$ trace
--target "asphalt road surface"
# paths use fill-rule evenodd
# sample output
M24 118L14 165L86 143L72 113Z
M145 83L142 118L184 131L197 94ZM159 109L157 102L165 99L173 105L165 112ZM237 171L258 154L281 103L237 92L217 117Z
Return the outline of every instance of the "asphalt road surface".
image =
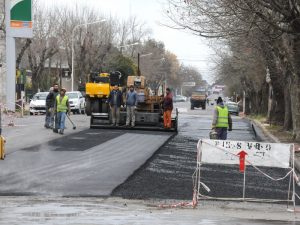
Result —
M63 137L43 128L44 116L30 117L22 119L15 119L15 127L4 127L4 135L7 140L7 156L5 160L0 162L0 224L84 224L212 224L216 225L231 224L288 224L297 224L300 219L297 213L286 212L286 207L282 205L230 202L201 201L196 210L160 209L157 204L171 204L180 200L192 200L192 176L196 167L196 144L200 138L207 138L211 127L212 107L204 111L200 109L190 111L188 103L179 103L175 105L180 110L180 126L178 135L166 142L171 137L167 133L153 132L134 132L111 130L89 130L89 118L80 114L72 117L77 126L77 130L71 130L71 124L67 123L68 128ZM238 166L212 166L204 165L202 172L202 181L212 190L209 194L202 190L204 194L220 197L241 197L242 191L242 175L238 170ZM256 171L248 167L246 197L275 198L287 199L287 180L280 182L271 182ZM234 129L229 135L229 139L247 141L257 140L250 123L245 119L234 117ZM261 168L266 172L275 177L281 177L286 171L273 168ZM105 198L108 196L115 196L124 198ZM4 126L10 119L4 118ZM102 198L98 196L107 196Z
M215 203L209 202L195 209L162 209L157 207L149 202L139 201L133 200L129 201L120 199L108 198L103 199L95 198L41 198L29 196L31 197L12 197L0 198L0 224L7 225L63 225L67 224L86 225L97 225L101 224L106 225L147 225L151 224L178 225L255 225L294 225L299 224L293 220L299 221L299 217L295 214L285 211L277 205L271 207L265 204L248 204L246 209L244 203L230 203L218 202L218 208Z
M191 111L188 103L179 103L175 106L179 108L180 114L180 126L178 135L166 144L141 168L123 184L113 191L113 195L133 199L150 199L154 198L163 199L178 199L191 200L193 192L192 176L196 167L196 146L199 139L208 138L208 134L211 128L212 112L214 106L210 106L207 110L198 109ZM243 189L243 174L239 172L238 165L229 166L215 165L203 165L201 179L211 190L209 193L202 188L201 193L213 197L228 197L241 198ZM256 170L248 166L246 176L246 198L281 199L286 200L289 180L288 178L280 182L276 182L267 178ZM249 141L256 141L257 138L249 121L233 115L233 131L229 132L228 139L232 140ZM267 168L260 168L265 172L275 178L279 178L286 174L285 169Z
M67 124L68 128L64 136L54 133L50 130L43 128L43 116L32 117L21 119L16 119L16 127L6 128L4 134L7 139L7 155L4 161L0 161L0 195L35 195L68 196L109 196L114 189L123 182L136 170L148 160L154 153L158 149L170 138L171 134L165 133L118 131L89 129L88 123L89 117L82 116L73 116L73 120L78 124L78 130L72 130L70 124Z

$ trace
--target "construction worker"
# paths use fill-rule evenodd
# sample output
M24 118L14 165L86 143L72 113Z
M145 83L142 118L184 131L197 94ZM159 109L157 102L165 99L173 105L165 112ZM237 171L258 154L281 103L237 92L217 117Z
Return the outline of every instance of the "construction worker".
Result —
M123 96L121 91L119 89L118 85L115 85L108 98L108 101L110 108L112 116L112 126L119 126L120 116L120 108L122 104L123 100Z
M59 88L58 84L55 83L50 89L46 99L46 113L45 124L45 128L49 128L53 129L54 125L54 110L55 102L56 98L59 93Z
M60 96L59 94L56 98L55 106L57 107L55 108L56 116L57 118L55 122L56 122L55 129L52 130L56 133L64 134L65 124L65 119L67 115L66 114L70 115L70 107L69 103L68 96L65 95L66 91L65 87L64 89L63 87L60 92Z
M217 100L217 105L214 111L212 126L212 129L216 131L217 135L219 140L226 140L227 138L227 130L230 131L232 131L232 120L227 107L225 106L221 97L220 96Z
M173 107L173 96L172 96L170 88L166 88L166 95L163 100L163 108L164 112L163 116L164 122L164 128L166 129L170 129L172 124L171 123L171 118Z
M135 110L137 106L137 94L134 89L134 86L132 85L131 84L128 93L127 91L126 100L126 109L127 115L126 122L126 126L130 126L130 121L133 128L135 125Z

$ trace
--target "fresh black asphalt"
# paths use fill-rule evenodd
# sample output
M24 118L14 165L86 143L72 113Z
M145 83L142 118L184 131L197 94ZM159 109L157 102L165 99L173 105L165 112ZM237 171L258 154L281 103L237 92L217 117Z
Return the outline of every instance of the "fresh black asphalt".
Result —
M166 144L144 165L124 183L114 190L113 195L125 198L134 199L178 199L191 200L193 196L193 183L192 176L196 168L196 148L199 138L208 138L208 133L210 128L211 118L209 112L199 111L190 112L180 115L180 127L178 135L176 136ZM239 165L228 166L220 165L203 165L201 171L201 181L207 185L210 189L209 193L202 188L201 193L212 197L241 198L243 191L243 174L239 172ZM289 176L281 182L273 181L263 175L253 168L248 166L246 172L246 198L275 199L287 200L288 194ZM234 127L236 130L229 134L229 139L245 141L256 141L256 137L248 120L238 118L234 116ZM288 172L283 169L263 167L262 170L269 175L275 178L283 177Z

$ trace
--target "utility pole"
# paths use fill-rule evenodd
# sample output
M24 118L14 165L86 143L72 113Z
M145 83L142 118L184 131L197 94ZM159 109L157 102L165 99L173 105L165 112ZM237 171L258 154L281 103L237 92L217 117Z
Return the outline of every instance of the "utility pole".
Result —
M138 53L138 66L137 73L138 71L138 76L141 76L140 67L140 53Z
M151 53L140 55L140 53L138 53L138 66L137 71L138 69L137 73L138 71L138 76L141 76L140 65L140 58L150 56L154 53Z

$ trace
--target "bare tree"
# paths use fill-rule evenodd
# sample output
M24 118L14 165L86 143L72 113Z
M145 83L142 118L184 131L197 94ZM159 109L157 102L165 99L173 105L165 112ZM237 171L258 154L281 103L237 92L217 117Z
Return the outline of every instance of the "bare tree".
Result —
M226 39L227 40L237 38L254 41L258 44L251 46L260 50L260 54L264 63L270 70L271 79L275 95L275 112L279 104L284 105L285 113L285 127L289 127L291 115L293 123L293 131L296 139L300 140L300 95L298 91L300 84L300 74L299 70L300 64L300 40L299 36L300 28L299 15L300 3L296 1L275 0L271 1L267 0L259 1L261 0L219 0L215 1L201 0L178 1L174 0L170 0L167 14L173 22L173 27L177 29L187 29L197 35L205 37ZM261 80L265 80L265 74L261 74ZM281 82L286 79L289 82Z
M28 48L27 53L28 63L32 73L32 84L33 90L37 90L40 86L39 86L43 78L43 72L45 68L45 62L52 57L57 53L60 45L59 40L57 37L57 28L58 18L56 13L52 11L45 11L39 8L36 8L34 16L35 23L34 30L34 37L31 44Z

